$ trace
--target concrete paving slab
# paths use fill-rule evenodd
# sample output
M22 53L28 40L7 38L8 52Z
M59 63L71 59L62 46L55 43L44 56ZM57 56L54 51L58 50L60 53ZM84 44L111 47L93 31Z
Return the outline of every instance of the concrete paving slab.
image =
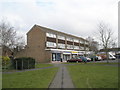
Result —
M74 86L71 78L67 69L65 65L61 64L57 64L57 65L59 68L59 69L55 77L51 83L49 87L50 88L74 88Z

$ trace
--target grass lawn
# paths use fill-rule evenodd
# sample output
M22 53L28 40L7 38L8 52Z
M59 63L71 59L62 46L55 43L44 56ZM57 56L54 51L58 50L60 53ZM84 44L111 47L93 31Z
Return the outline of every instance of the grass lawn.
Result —
M37 63L35 66L35 68L40 68L45 67L49 67L53 66L53 64L41 63Z
M91 65L92 64L98 64L96 65L101 64L102 65L103 63L103 65L107 64L111 64L109 65L114 64L119 64L116 62L111 62L107 63L105 62L101 62L98 61L99 63L94 62L96 63L92 62L88 62L86 63ZM80 63L74 62L66 62L62 64L84 64L84 62L78 62Z
M52 64L44 63L36 63L35 66L35 68L39 68L48 67L54 66ZM7 69L2 69L2 72L14 72L19 70L15 70L12 66L11 68L11 64L7 64L9 65L6 65ZM5 67L4 65L3 67Z
M2 72L0 72L0 90L2 89ZM1 68L0 67L0 69L1 69Z
M85 65L78 64L77 65L67 66L72 79L74 84L75 84L75 87L80 88L118 88L118 67L109 66L105 66L101 65L101 66L97 64L95 65L91 65L83 64Z
M19 72L14 73L10 74L3 74L3 81L2 79L3 83L2 84L3 88L47 88L49 85L54 76L57 71L58 68L51 68L49 69L42 69L33 71Z

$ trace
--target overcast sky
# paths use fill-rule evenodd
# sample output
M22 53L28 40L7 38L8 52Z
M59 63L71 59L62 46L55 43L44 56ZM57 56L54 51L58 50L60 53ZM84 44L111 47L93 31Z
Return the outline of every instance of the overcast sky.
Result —
M26 35L26 34L34 24L36 24L47 27L53 29L71 34L82 37L86 38L86 37L90 36L94 37L95 36L94 32L96 32L97 28L97 23L98 25L99 21L102 21L109 24L113 30L116 37L118 34L118 1L120 0L0 0L0 19L5 18L18 30L19 34L21 34Z

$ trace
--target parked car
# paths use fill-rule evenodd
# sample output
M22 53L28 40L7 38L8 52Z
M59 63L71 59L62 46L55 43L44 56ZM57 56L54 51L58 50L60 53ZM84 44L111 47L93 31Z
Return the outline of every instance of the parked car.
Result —
M95 56L91 56L90 59L91 57L91 61L97 61L99 59Z
M78 57L74 57L76 58L72 58L68 60L66 61L68 62L82 62L82 59Z
M108 59L113 60L117 59L116 58L113 54L114 53L108 52ZM107 58L107 56L105 52L101 52L103 53L100 53L97 55L101 56L102 60L106 60Z
M87 62L88 61L86 57L82 56L78 57L81 59L82 59L83 62Z
M91 60L91 58L87 57L86 56L87 62L90 62Z
M100 56L96 56L97 60L97 61L101 61L102 59L102 57Z
M109 55L109 59L111 60L115 60L116 58L114 55L110 54Z

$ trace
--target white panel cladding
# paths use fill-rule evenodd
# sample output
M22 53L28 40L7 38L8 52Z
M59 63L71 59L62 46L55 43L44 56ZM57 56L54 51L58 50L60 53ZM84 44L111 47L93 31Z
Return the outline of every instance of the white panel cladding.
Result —
M73 45L67 45L68 50L69 49L73 49Z
M65 48L65 44L58 43L58 48Z
M56 38L56 34L47 32L46 35L48 37Z
M89 45L88 44L90 43L86 41L85 44Z
M58 39L65 40L65 36L59 35L58 34Z
M69 41L73 42L73 38L67 37L67 41Z
M79 43L79 40L78 39L74 39L74 42Z
M46 42L46 46L49 47L56 47L56 43L52 42Z
M80 50L84 50L84 46L83 48L81 45Z
M86 43L82 40L80 40L80 43L82 44Z
M74 49L79 49L79 46L74 46Z
M87 46L86 49L87 50L89 51L89 48Z

